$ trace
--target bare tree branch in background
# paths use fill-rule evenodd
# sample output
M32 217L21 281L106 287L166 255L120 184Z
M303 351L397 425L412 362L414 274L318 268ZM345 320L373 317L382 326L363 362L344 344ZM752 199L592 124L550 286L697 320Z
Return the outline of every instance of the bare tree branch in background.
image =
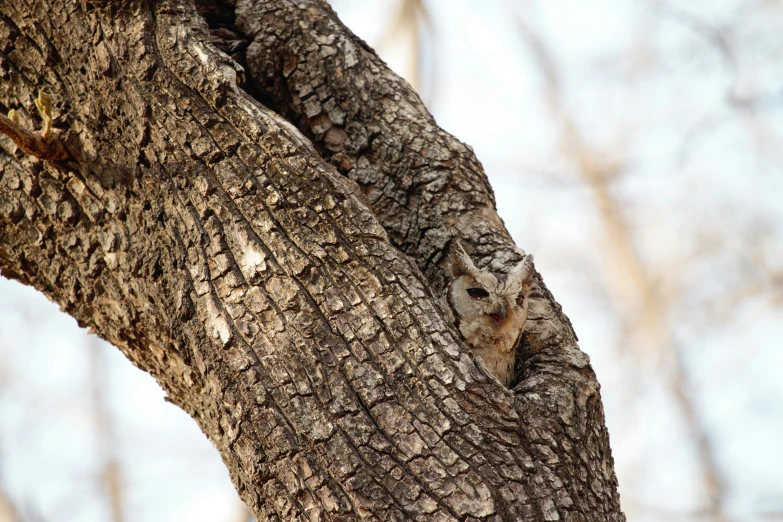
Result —
M609 253L604 259L604 283L609 289L615 311L625 328L617 348L634 356L639 367L644 367L651 356L662 362L667 370L667 383L681 410L690 438L695 441L707 500L706 514L715 522L726 521L722 506L725 496L725 484L707 430L691 395L691 388L681 355L674 344L666 314L677 297L676 271L670 269L664 278L654 275L644 266L635 249L631 227L624 218L621 206L612 193L609 184L623 173L622 163L605 160L617 155L596 148L586 140L564 102L564 93L557 64L543 39L523 21L519 21L520 33L530 51L544 81L544 95L552 117L559 124L561 152L573 165L582 182L590 189L604 228L603 235L607 248L600 251Z
M5 487L2 475L0 475L0 522L23 522L19 509L14 501L8 494ZM1 351L0 352L0 398L5 393L9 383L11 371ZM5 449L2 439L0 439L0 461L3 457Z
M402 72L402 76L406 77L414 90L421 91L422 50L423 42L422 25L431 31L432 23L424 0L400 0L398 6L396 14L392 20L388 23L384 32L375 45L381 54L393 44L399 44L398 39L406 34L410 34L409 51L409 70Z
M230 522L255 522L255 519L252 514L248 508L245 504L241 504L237 509L237 513L230 519Z
M114 421L108 403L108 385L107 380L108 368L102 351L108 348L96 338L91 336L88 348L89 352L90 366L89 376L91 388L92 411L97 442L97 451L99 455L100 468L98 484L109 508L112 522L121 522L125 521L124 488L122 477L122 470L119 458L120 449L118 443Z
M0 484L0 522L23 522L19 510L13 501L5 491L1 483Z

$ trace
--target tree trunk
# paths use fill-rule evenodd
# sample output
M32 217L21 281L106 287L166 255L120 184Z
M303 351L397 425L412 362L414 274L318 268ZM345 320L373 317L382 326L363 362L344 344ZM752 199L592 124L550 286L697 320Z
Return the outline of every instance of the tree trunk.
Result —
M395 520L622 521L619 499L597 380L567 320L538 275L518 364L516 388L509 391L484 374L434 301L446 283L441 261L454 236L471 246L480 265L504 272L521 256L496 213L492 191L472 150L439 128L412 89L342 25L325 2L318 0L242 0L194 5L189 1L0 0L0 109L17 111L4 125L32 131L41 125L32 101L41 89L53 96L55 119L47 143L64 144L68 157L26 154L7 137L0 138L0 269L3 275L36 287L79 321L119 348L137 366L153 375L173 402L189 413L220 452L240 495L259 520Z

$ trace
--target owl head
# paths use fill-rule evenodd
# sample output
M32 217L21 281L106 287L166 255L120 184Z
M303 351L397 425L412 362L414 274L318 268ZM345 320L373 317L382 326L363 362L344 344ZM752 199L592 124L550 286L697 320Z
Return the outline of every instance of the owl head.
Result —
M514 349L526 321L528 308L528 297L532 284L532 278L534 273L532 256L528 255L507 274L498 274L477 268L470 257L458 242L452 249L450 264L452 279L447 296L449 304L454 314L458 328L468 344L475 348L488 349L495 349L508 352Z

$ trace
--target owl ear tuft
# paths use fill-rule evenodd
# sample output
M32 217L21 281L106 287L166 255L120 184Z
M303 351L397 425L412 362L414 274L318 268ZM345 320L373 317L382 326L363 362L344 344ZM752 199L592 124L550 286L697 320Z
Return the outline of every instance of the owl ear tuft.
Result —
M532 279L535 272L532 254L527 254L522 261L515 266L509 274L509 281L512 286L519 288L520 294L528 295L533 284Z
M450 256L451 261L450 266L452 276L456 278L463 275L469 275L478 271L472 260L457 239L453 244Z

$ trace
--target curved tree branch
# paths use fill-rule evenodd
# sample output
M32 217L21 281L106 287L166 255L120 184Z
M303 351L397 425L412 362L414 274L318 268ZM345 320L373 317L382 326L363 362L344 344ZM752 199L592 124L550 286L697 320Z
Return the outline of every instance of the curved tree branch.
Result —
M597 382L568 322L538 277L517 389L512 394L484 374L437 307L430 289L441 290L444 280L437 263L454 234L468 240L485 264L501 270L519 256L495 211L491 190L472 151L438 128L413 92L338 22L324 2L268 2L238 5L237 28L261 20L262 29L240 29L253 38L246 57L257 95L307 129L321 154L360 184L342 178L292 125L241 90L241 67L211 45L205 22L188 0L103 5L37 0L25 5L0 1L0 25L11 45L0 48L1 104L23 106L40 86L53 95L69 133L69 164L44 164L0 148L0 264L3 274L33 285L155 377L173 401L191 415L221 453L237 489L259 520L622 520ZM318 60L335 59L320 78L309 77ZM64 13L65 22L48 18L51 12ZM310 97L301 89L319 80Z

